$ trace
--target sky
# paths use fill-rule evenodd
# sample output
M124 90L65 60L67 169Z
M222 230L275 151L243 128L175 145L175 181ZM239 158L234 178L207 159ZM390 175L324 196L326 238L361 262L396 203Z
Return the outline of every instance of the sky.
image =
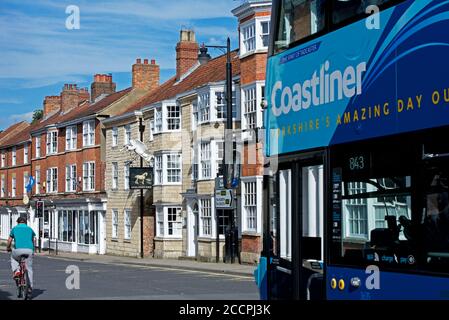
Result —
M0 131L14 123L23 120L30 121L34 110L41 109L44 97L48 95L59 95L64 83L76 83L80 87L90 87L94 73L111 73L119 91L131 86L131 67L137 58L155 59L161 68L161 83L175 74L176 58L175 46L179 39L180 28L189 28L195 31L198 42L213 45L225 45L227 36L231 38L233 48L238 47L237 20L230 11L239 6L243 0L125 0L1 0L0 5ZM79 10L79 29L69 29L67 25L76 27L73 8L68 6L76 6ZM220 51L212 49L209 53L213 56L220 55Z

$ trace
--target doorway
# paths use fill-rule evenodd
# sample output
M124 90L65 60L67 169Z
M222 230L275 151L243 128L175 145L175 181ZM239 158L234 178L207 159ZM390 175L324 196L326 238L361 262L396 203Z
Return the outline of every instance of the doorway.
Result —
M315 298L321 294L321 288L315 284L322 282L324 251L324 236L325 224L324 219L325 187L324 156L322 152L314 155L312 159L301 159L286 161L280 165L270 192L270 230L268 234L272 237L270 250L273 260L271 268L272 297L280 299L294 299L305 300Z
M189 206L188 215L188 233L187 256L190 257L196 257L197 253L198 237L198 230L199 216L198 218L199 212L198 203L194 201L193 205Z

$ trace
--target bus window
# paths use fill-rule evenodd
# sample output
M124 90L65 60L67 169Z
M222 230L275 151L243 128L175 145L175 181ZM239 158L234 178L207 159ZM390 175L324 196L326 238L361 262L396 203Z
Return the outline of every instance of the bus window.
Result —
M366 13L367 8L372 5L381 6L388 2L391 2L391 0L333 0L333 12L332 19L334 24L338 24L354 17Z
M279 19L277 24L274 48L275 53L278 53L288 48L293 43L306 37L316 33L324 29L325 25L325 4L326 0L281 0L280 14L278 18Z

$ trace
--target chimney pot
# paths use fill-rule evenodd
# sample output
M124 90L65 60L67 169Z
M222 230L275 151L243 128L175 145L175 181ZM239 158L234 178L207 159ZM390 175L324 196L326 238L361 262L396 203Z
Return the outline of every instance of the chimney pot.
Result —
M148 59L144 59L144 64L147 65L148 63Z
M136 64L141 64L141 59L139 58L137 59L136 60Z
M156 63L155 59L152 59L151 62L152 65L155 65Z

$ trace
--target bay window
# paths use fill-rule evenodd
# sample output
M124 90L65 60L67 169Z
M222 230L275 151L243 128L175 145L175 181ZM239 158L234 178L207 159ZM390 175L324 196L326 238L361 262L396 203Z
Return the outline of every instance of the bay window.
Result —
M256 49L256 27L254 23L252 23L246 26L242 26L241 31L242 29L241 33L243 45L241 49L242 49L242 54L246 53L250 53Z
M176 184L181 183L182 179L182 172L181 167L182 163L181 158L182 160L181 154L177 153L171 153L167 154L161 154L155 156L155 185L170 184Z
M162 127L163 124L162 119L163 117L162 112L162 108L160 107L155 109L155 133L157 133L162 132L163 128Z
M182 224L181 207L158 207L156 216L157 220L157 237L173 237L178 238L182 237Z

